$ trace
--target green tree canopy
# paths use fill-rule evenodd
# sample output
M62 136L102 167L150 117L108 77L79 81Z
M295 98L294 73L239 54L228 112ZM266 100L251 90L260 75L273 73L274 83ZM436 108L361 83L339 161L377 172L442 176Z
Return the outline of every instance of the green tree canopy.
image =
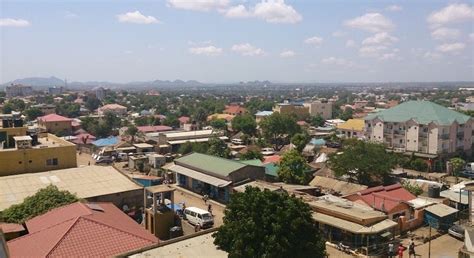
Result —
M230 150L227 145L224 141L216 137L214 137L209 140L209 147L207 151L207 154L211 155L225 158L229 158L230 156Z
M311 117L310 122L311 125L316 127L323 126L325 122L324 118L320 115L319 114L316 116Z
M255 135L257 126L256 122L253 116L249 114L244 114L242 115L236 116L232 121L232 129L236 130L248 135Z
M269 116L260 123L260 126L263 132L264 137L274 145L276 150L280 150L284 145L284 144L288 143L290 138L295 134L301 131L300 126L296 123L296 119L294 117L276 112Z
M101 106L101 101L95 97L93 96L88 96L86 101L85 102L85 106L88 110L93 111L99 108L100 104Z
M405 180L402 184L403 188L404 188L411 193L416 196L421 195L423 193L423 189L419 186L415 184L411 184L408 180Z
M31 121L34 120L38 117L43 116L43 112L38 108L34 107L28 108L30 109L25 110L25 114L27 118L27 120Z
M257 188L247 187L244 193L234 193L225 211L224 223L213 236L215 237L214 243L221 249L229 253L229 257L235 258L256 257L325 257L325 242L320 235L316 224L312 218L312 209L300 199L283 192L274 192L267 190L262 191Z
M263 160L263 156L261 152L256 150L248 150L248 151L241 155L240 159L243 160L251 160L256 159Z
M278 174L279 179L286 183L295 184L307 184L310 179L309 168L305 159L298 151L293 149L294 150L287 151L282 157L279 165Z
M215 129L220 130L226 130L227 128L227 123L225 119L214 119L210 121L210 125Z
M456 157L455 158L451 158L449 161L452 167L452 170L454 174L456 174L460 172L464 167L465 165L465 161L463 159Z
M291 138L291 142L294 146L295 145L296 150L301 153L310 140L310 136L306 133L297 133Z
M355 139L350 139L344 142L343 152L339 154L334 154L329 157L329 166L334 171L337 176L347 176L361 184L368 185L372 185L376 183L386 182L391 171L396 165L397 161L394 155L386 151L385 146L381 144L357 140Z
M134 143L135 139L135 138L139 132L138 128L134 125L129 125L126 131L125 130L125 135L127 135L131 137L131 142Z
M29 219L47 212L52 209L76 202L79 200L75 195L67 191L60 191L55 185L50 185L45 188L39 190L36 194L32 196L26 197L22 203L14 205L5 210L1 214L2 220L9 223L22 223Z

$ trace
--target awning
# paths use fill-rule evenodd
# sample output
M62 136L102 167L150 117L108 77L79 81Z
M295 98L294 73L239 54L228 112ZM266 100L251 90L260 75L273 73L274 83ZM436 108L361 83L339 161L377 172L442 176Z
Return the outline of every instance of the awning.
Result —
M170 170L179 174L181 174L192 178L218 187L225 187L233 183L230 181L225 180L212 176L203 173L178 165L174 165L167 168Z
M388 230L398 225L396 222L386 219L382 221L371 226L366 226L362 225L346 220L324 214L315 212L312 216L314 220L319 222L325 224L347 231L357 234L376 234L383 231Z

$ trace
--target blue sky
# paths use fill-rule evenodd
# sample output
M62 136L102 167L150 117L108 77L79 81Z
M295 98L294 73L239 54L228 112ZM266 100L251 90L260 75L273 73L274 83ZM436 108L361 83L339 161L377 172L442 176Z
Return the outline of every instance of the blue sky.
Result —
M173 79L196 80L207 82L232 82L252 80L269 80L277 82L372 82L411 81L474 81L474 7L471 1L355 1L351 0L245 1L218 0L108 1L10 1L0 0L0 82L31 76L55 76L73 81L90 81L94 80L120 82Z

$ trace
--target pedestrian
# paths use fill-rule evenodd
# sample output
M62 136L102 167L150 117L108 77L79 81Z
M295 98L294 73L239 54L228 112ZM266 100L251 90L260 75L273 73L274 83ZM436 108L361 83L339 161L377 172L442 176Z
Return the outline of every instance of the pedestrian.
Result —
M88 166L90 166L90 160L88 163Z
M207 194L203 196L204 203L207 204L207 199L208 201L209 197Z
M394 247L393 243L389 243L388 246L388 252L389 258L392 258L394 255Z
M212 206L210 203L208 206L208 211L212 216Z
M409 257L412 257L413 254L413 257L416 257L415 246L414 242L412 241L409 246Z
M399 258L403 258L403 253L406 249L406 246L405 248L401 242L398 248L398 254Z

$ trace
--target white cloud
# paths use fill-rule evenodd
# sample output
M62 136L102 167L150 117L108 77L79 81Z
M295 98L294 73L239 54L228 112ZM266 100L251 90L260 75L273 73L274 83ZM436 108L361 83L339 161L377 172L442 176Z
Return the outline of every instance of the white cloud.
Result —
M231 50L240 54L244 56L257 56L262 55L265 53L263 49L259 48L256 47L248 43L243 43L241 44L236 44L232 46Z
M301 21L302 17L291 5L287 5L283 0L271 0L265 1L261 0L263 1L257 4L256 4L253 12L255 16L266 21L270 23L296 23Z
M323 40L321 37L313 36L315 37L306 38L308 39L304 40L304 43L309 44L315 46L320 46L322 44Z
M386 46L378 45L373 45L369 46L365 46L360 48L359 51L359 55L363 57L379 57L383 51L387 50L388 49Z
M123 53L127 55L133 54L133 51L129 50L125 50Z
M342 31L336 31L332 33L332 36L335 37L344 37L346 33Z
M353 67L354 65L354 63L343 58L329 57L321 60L321 63L327 65L334 65L348 67Z
M403 9L403 7L398 5L389 5L391 6L387 6L385 9L385 10L395 12L402 11Z
M1 18L0 21L0 27L26 27L31 25L31 23L29 21L22 19L4 18Z
M427 51L424 55L424 58L429 59L439 59L443 56L440 53L436 52Z
M460 42L456 43L451 43L439 45L437 48L438 51L442 52L451 53L455 53L460 51L464 49L465 48L465 44L463 43L459 43Z
M233 18L245 18L253 16L253 12L252 14L244 5L239 5L231 7L230 8L226 10L224 14L226 17Z
M380 44L385 45L389 45L393 43L398 41L398 38L395 37L386 32L381 32L374 35L363 40L362 44L365 45L378 45Z
M357 17L353 19L345 21L345 25L352 28L363 30L371 32L380 32L392 30L395 26L391 20L379 13L367 13L362 16Z
M450 40L457 39L460 35L460 30L456 29L447 28L445 27L440 27L442 28L438 28L433 31L432 31L431 35L434 39L439 40Z
M468 35L470 41L474 41L474 33L470 33L469 36Z
M72 19L79 17L77 14L70 11L66 11L64 15L65 18Z
M297 54L295 52L290 50L285 50L287 51L284 51L280 53L280 57L284 58L288 58L293 57Z
M210 45L211 46L199 47L195 47L189 48L189 52L192 54L197 55L216 56L222 54L223 50L224 49L220 48Z
M229 0L167 0L168 6L171 7L178 9L190 10L197 11L208 11L217 9L217 10L225 8L229 5Z
M152 16L146 16L137 11L133 12L128 12L124 14L120 14L116 16L119 22L125 23L144 24L149 24L160 23L160 21L154 17Z
M347 39L345 46L348 48L356 47L356 45L357 45L355 41L351 39L349 39L348 41Z
M464 22L474 20L474 7L467 4L451 4L440 10L434 12L429 15L427 19L428 23L435 27L447 24Z

